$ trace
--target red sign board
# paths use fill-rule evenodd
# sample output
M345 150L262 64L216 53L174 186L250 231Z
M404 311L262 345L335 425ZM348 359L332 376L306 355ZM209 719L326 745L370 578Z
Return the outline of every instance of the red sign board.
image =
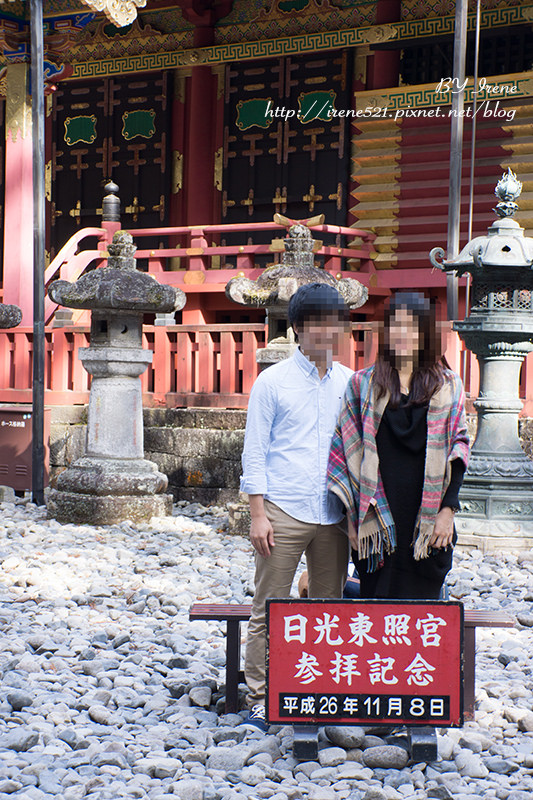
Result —
M300 724L305 723L363 724L459 726L463 723L463 686L462 663L463 635L463 606L459 602L368 600L268 600L267 605L267 717L270 723Z

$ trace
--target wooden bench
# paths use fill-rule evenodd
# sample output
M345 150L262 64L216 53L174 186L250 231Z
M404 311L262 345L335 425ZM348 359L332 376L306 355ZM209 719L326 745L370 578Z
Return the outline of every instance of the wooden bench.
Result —
M240 668L241 644L241 638L240 623L249 620L251 613L251 604L244 604L196 603L189 610L189 620L206 620L223 621L227 622L226 643L226 702L225 707L226 713L238 712L238 684L244 681L244 674Z
M190 609L189 620L208 620L225 621L227 625L226 646L226 713L238 711L238 684L244 680L244 675L240 668L241 635L240 628L241 622L250 620L251 604L222 604L196 603ZM515 621L507 612L499 611L469 610L465 609L464 614L464 715L466 720L474 718L475 687L475 632L477 627L514 627Z

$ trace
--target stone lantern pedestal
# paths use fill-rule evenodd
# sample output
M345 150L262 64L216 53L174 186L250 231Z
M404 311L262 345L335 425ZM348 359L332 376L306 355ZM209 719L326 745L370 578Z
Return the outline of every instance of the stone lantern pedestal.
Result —
M435 259L444 252L437 247L431 254L432 263L447 271L456 270L459 275L469 272L472 276L472 301L470 313L465 319L454 323L454 328L470 350L476 354L480 370L480 393L474 404L478 414L478 427L468 469L460 495L462 510L455 521L461 544L479 546L484 550L504 550L525 548L533 546L533 462L522 449L518 434L518 416L522 406L519 396L520 369L525 358L533 349L533 239L524 236L524 231L512 217L518 207L514 201L519 196L522 186L510 170L496 186L495 193L500 201L495 209L499 218L488 228L488 235L472 239L455 259L441 263Z
M185 305L185 295L178 289L158 284L152 277L135 269L134 248L131 235L123 231L118 231L109 250L108 266L88 272L74 284L58 280L49 286L49 295L57 303L74 308L88 308L92 310L90 347L80 350L80 360L92 378L88 415L86 455L78 460L59 476L56 489L51 491L48 503L49 514L61 521L95 524L109 524L126 519L146 520L155 515L165 515L171 511L172 496L164 494L168 481L154 463L144 458L141 375L152 361L152 352L142 347L142 319L145 312L169 312L179 310Z

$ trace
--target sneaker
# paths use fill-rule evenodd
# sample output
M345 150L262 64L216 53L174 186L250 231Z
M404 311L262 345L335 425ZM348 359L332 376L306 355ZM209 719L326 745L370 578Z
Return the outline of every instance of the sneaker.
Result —
M249 714L241 724L252 730L254 729L267 734L268 729L268 725L265 718L265 707L261 704L255 704L252 708Z

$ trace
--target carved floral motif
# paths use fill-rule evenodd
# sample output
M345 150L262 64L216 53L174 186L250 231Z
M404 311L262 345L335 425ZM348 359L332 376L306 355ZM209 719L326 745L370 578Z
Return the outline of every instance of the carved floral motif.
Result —
M122 27L131 23L137 18L137 8L146 6L146 0L83 0L83 2L96 12L104 12L109 20L117 26Z

